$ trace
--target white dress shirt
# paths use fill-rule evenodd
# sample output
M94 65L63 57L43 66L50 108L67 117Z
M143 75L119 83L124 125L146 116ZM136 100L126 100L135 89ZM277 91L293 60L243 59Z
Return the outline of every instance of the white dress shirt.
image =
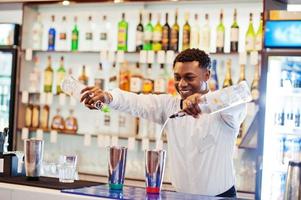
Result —
M214 114L202 114L198 119L188 116L169 120L165 129L167 133L168 145L168 158L170 166L172 184L176 189L176 191L181 192L214 196L223 193L232 187L235 183L235 178L233 164L233 152L237 135L239 131L240 126L246 115L246 103ZM168 117L180 110L180 99L166 94L158 95L152 94L146 95L140 94L140 95L115 89L111 92L113 99L109 106L114 109L131 114L131 115L144 118L160 124L163 124Z

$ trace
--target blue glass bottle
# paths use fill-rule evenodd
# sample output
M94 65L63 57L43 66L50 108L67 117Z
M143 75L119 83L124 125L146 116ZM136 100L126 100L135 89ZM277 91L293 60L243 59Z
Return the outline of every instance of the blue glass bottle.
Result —
M48 50L50 51L54 51L55 49L55 43L56 35L56 31L54 27L55 17L54 15L51 16L52 20L52 24L50 28L49 27L48 36Z
M210 91L214 91L219 89L218 79L216 69L217 61L214 59L212 62L211 77L209 81L209 87Z

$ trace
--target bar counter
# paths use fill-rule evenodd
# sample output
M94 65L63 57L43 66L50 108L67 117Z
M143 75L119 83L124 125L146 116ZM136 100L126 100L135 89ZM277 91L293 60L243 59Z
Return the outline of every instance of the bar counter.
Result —
M89 200L112 199L133 199L156 200L172 199L199 200L205 200L228 199L226 198L210 197L206 196L196 195L166 191L163 190L159 195L148 195L145 193L145 189L141 187L127 186L124 187L123 192L110 191L105 183L94 182L88 181L77 181L71 184L65 184L59 183L58 179L45 177L41 177L39 181L27 181L25 177L0 177L0 194L1 200L70 200L85 199Z

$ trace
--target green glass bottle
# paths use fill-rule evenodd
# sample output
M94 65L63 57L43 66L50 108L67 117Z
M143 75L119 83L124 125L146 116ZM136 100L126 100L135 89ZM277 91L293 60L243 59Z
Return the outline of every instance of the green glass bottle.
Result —
M217 30L216 34L217 32L216 48L216 52L219 53L224 53L224 48L225 32L225 28L223 22L223 10L221 10L220 15L220 22L218 26L217 25Z
M72 31L72 35L71 48L72 51L76 51L78 50L79 36L79 31L77 25L77 17L74 17L74 27Z
M238 52L239 36L239 27L237 21L237 10L235 9L234 8L233 23L231 26L230 45L230 52Z
M246 33L245 44L245 48L247 52L248 50L248 52L253 50L254 49L255 41L255 34L253 25L252 20L253 15L254 14L250 13L250 17L248 29Z
M57 94L63 93L62 92L61 83L63 80L65 76L66 71L64 67L64 58L65 57L61 56L60 63L60 65L58 69L57 68L56 77L56 82L57 80L56 88L57 92L56 90Z
M117 48L118 50L127 51L128 46L127 48L128 32L128 23L125 19L125 13L122 13L122 19L118 24L118 41Z
M190 46L190 40L191 26L190 26L188 21L189 19L189 13L186 13L185 16L185 23L183 27L183 35L182 46L182 50L188 49Z
M156 51L162 50L162 33L163 29L161 24L160 23L160 19L161 17L159 13L158 15L158 19L157 23L154 28L153 37L153 50Z
M152 50L153 46L152 47L153 40L152 42L153 37L153 33L154 29L152 25L151 20L152 16L150 12L149 15L149 20L145 27L144 38L144 42L143 49L146 50Z

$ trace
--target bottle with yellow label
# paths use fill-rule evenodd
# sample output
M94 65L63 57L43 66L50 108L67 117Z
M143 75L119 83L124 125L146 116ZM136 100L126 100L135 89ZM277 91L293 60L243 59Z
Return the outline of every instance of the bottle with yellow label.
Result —
M50 109L48 105L44 105L41 111L40 118L40 127L43 129L48 129L49 119L49 110L50 112L49 108Z
M171 29L170 45L170 49L177 52L178 50L179 52L179 28L180 30L178 23L178 11L176 11L175 16L175 21Z
M255 34L253 24L253 15L254 14L250 13L249 24L246 34L245 39L245 47L246 51L250 52L250 51L254 50L255 42Z
M89 78L86 73L86 66L84 65L83 64L82 69L81 75L80 75L78 80L83 84L86 85L88 85L89 79Z
M32 113L32 128L38 128L39 126L40 110L40 106L36 104L34 106L33 104Z
M46 93L50 93L52 92L53 78L53 71L51 61L51 56L48 56L47 66L44 71L44 92Z
M33 105L30 103L26 105L25 112L25 127L30 128L32 124L32 117Z
M144 77L145 77L143 81L143 87L142 89L143 93L152 93L153 91L154 80L150 77L152 77L152 66L149 62L148 67L146 71L146 73Z
M162 15L158 14L158 19L157 23L154 28L153 37L153 50L156 51L162 50L162 33L163 29L161 23L160 25L160 20L161 16Z
M226 68L227 72L226 70L226 75L225 79L223 83L223 88L228 87L232 85L233 85L233 83L231 73L231 63L232 63L231 59L229 59L226 64Z
M64 58L62 55L60 61L60 67L57 69L56 78L57 83L56 86L57 84L56 88L57 92L56 90L57 94L63 93L62 92L62 90L60 84L61 86L61 83L65 76L66 72L65 68L64 67Z
M190 40L191 26L190 26L188 21L189 19L189 13L185 13L185 23L183 27L183 31L182 50L185 50L189 48L190 46Z
M127 47L128 31L128 22L125 21L125 13L122 13L122 19L118 24L118 41L117 50L120 50L127 51Z
M130 71L128 66L128 62L126 60L121 67L120 70L119 87L122 90L126 91L130 91Z

